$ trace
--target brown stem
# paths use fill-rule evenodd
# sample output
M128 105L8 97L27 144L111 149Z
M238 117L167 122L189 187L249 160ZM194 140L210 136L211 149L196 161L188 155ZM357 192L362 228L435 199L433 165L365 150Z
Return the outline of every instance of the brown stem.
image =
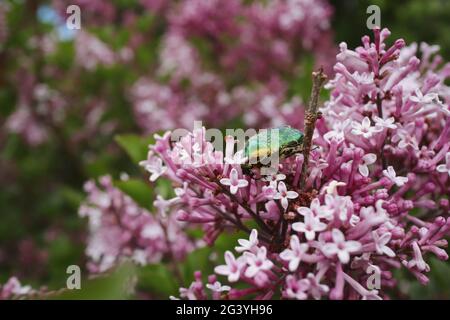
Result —
M251 230L246 227L242 222L238 216L237 214L234 214L235 217L230 216L225 212L221 211L221 210L214 206L210 207L217 212L222 219L231 223L237 227L239 229L249 234L251 233ZM200 193L192 187L188 187L198 196L196 197L204 199Z
M302 167L302 171L300 181L300 186L303 188L305 185L305 181L308 167L310 150L311 150L312 139L315 127L315 123L318 117L318 102L321 89L325 82L327 78L323 71L323 67L318 70L312 73L313 80L313 84L312 91L309 103L308 108L305 115L305 136L303 146L303 151L304 161Z
M251 230L243 223L237 213L233 213L235 217L236 218L230 217L227 213L222 211L214 206L210 207L217 212L221 218L225 219L224 220L229 222L233 225L238 229L245 232L245 233L250 234ZM234 196L234 199L232 194L227 190L222 187L219 182L216 181L218 185L227 195L231 195L231 197L236 203L240 204L240 202ZM263 242L270 243L270 241L269 237L265 235L264 231L262 230L259 235L259 237ZM201 197L200 193L195 190L196 189L190 188L193 192L197 194L198 197Z
M158 221L163 231L166 243L168 247L168 253L170 261L170 266L177 280L179 285L182 286L184 285L184 278L178 266L178 263L175 257L175 255L172 249L172 245L168 235L167 226L160 220L162 219L158 219Z
M244 202L240 202L235 195L234 195L225 188L219 182L218 185L222 191L230 197L230 199L237 203L243 208L253 217L256 222L263 230L264 231L269 233L270 234L272 230L268 227L260 217L260 216L253 211L250 207L249 205Z

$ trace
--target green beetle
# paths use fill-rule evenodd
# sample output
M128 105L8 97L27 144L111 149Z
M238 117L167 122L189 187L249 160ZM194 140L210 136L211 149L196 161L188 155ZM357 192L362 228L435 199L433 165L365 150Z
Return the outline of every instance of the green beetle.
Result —
M279 158L283 159L302 151L303 146L304 134L300 131L289 126L283 126L274 128L261 130L258 134L251 137L247 142L244 149L244 153L247 160L245 164L243 164L243 169L247 172L253 169L251 168L264 166L271 156L278 154ZM272 138L276 138L275 142Z

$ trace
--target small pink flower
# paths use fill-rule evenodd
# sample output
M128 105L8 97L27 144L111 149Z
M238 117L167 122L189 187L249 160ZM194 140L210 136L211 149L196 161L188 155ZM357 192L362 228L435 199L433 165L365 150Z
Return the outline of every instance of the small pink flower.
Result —
M328 132L323 136L326 142L327 141L329 144L333 140L339 143L343 142L344 140L344 132L342 131L333 130Z
M256 229L252 229L249 239L250 240L242 239L238 239L238 244L239 242L240 246L236 246L235 249L238 252L242 252L247 251L254 252L256 248L257 250L258 240L258 233Z
M312 297L316 300L320 300L321 296L329 292L329 286L325 285L319 283L320 279L319 279L312 273L308 273L307 278L306 278L309 282L308 291Z
M290 240L290 249L286 249L279 254L280 258L285 261L289 261L289 271L294 272L298 267L303 255L307 252L309 248L308 244L304 243L301 244L297 236L293 235Z
M373 231L372 234L375 243L376 249L378 254L385 254L390 257L395 257L395 254L392 249L387 246L391 238L391 233L387 232L379 236L377 232Z
M418 143L415 136L414 137L413 132L415 129L415 124L411 123L402 128L397 129L395 134L392 138L392 142L397 143L398 143L397 146L402 149L406 149L408 146L415 150L419 150Z
M196 290L196 286L194 281L190 286L189 288L179 288L179 293L181 298L186 298L190 300L197 300L197 297L195 292ZM173 299L174 300L177 298Z
M326 229L327 225L320 221L319 217L314 216L313 212L308 208L302 207L297 210L300 214L304 216L304 222L297 222L292 225L292 228L296 231L305 234L306 239L310 241L314 240L316 232L320 232Z
M145 161L141 161L139 165L144 166L145 170L151 173L151 175L149 178L150 181L153 182L155 181L162 175L167 171L167 167L163 166L163 162L161 158L155 156Z
M278 181L282 181L286 179L286 175L282 174L272 174L274 175L269 175L262 180L270 182L270 186L274 187L275 188L277 187Z
M222 178L220 181L221 184L230 186L230 191L232 194L236 194L239 188L242 188L248 186L248 181L244 179L239 179L237 169L233 168L230 173L230 178Z
M436 170L439 172L443 173L447 173L450 177L450 152L447 152L445 157L446 163L447 164L442 164L437 166Z
M320 218L331 219L330 216L332 216L333 212L326 207L325 206L321 206L320 201L318 198L314 198L311 202L310 207L308 212L308 208L304 207L301 207L296 210L301 214L304 215L304 213L307 213L310 211L314 216ZM337 183L337 186L344 185L346 184L344 183Z
M369 138L373 136L376 133L380 132L382 130L379 128L371 125L370 119L366 116L361 123L357 122L358 121L353 121L352 124L353 130L352 128L351 133L357 135L361 135L365 138Z
M306 292L309 288L309 281L306 279L297 280L294 275L288 275L286 278L286 282L285 289L284 293L287 298L295 299L299 300L303 300L307 299L307 294Z
M205 285L207 288L214 292L220 292L218 293L229 291L231 290L231 287L229 286L223 285L218 281L216 281L212 284L209 283Z
M337 189L340 186L345 186L346 184L346 183L334 180L332 180L327 186L322 189L323 190L322 193L324 192L327 194L336 195L338 194ZM315 200L319 201L316 197L313 201ZM311 210L312 208L312 202L311 204Z
M408 98L412 101L421 104L429 104L435 102L437 102L438 98L438 95L435 93L429 93L425 95L424 96L420 89L417 88L415 91L415 96L412 95Z
M0 286L0 300L3 299L9 299L15 296L20 296L29 294L33 292L32 287L28 285L24 287L16 277L12 277L2 286Z
M420 271L424 271L428 272L430 269L429 265L424 261L421 250L417 242L416 241L412 243L412 246L414 254L414 258L407 262L407 267L411 269L415 267L416 269Z
M385 129L383 128L390 129L396 129L397 127L398 126L394 124L395 122L394 116L387 119L379 118L381 117L374 116L375 126L379 128L380 129Z
M393 167L391 166L390 166L386 169L388 170L383 170L383 175L388 178L399 187L403 186L408 180L408 178L406 177L396 176L396 173Z
M244 252L244 256L246 259L248 266L245 272L245 276L249 278L253 278L261 271L268 271L273 267L273 263L267 257L267 249L264 247L260 247L256 254L248 252Z
M363 176L368 178L369 172L368 166L376 162L377 158L375 154L371 153L368 153L362 157L363 163L358 166L359 173Z
M333 242L324 244L322 247L322 251L327 257L331 257L337 255L341 263L345 264L349 262L351 253L355 253L361 249L361 244L357 241L346 241L343 233L338 229L332 229L332 236Z
M278 185L278 191L279 192L274 195L273 199L277 200L281 200L281 204L284 209L286 210L289 204L288 201L290 199L294 199L298 197L298 193L294 191L288 191L284 182L280 182Z
M243 259L240 257L236 260L232 252L228 251L226 251L224 255L226 265L222 265L215 267L214 271L218 274L228 276L228 281L230 282L234 282L238 281L240 277L241 271L245 265Z
M323 215L319 216L331 221L335 217L337 217L343 222L347 221L351 216L354 210L353 203L350 196L343 196L327 194L325 196L325 205L321 207L324 211Z

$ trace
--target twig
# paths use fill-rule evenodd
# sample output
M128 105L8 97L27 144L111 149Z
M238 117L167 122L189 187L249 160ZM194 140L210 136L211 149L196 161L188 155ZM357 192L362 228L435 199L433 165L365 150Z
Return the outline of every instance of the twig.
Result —
M318 103L320 91L325 82L327 78L323 71L323 68L321 68L317 71L312 73L313 80L313 84L312 91L309 103L308 108L305 115L305 135L303 145L303 152L304 160L302 166L302 171L300 181L300 185L303 189L305 182L308 167L310 150L311 150L312 139L315 127L315 123L318 117Z
M251 230L244 224L236 213L234 213L235 217L236 218L230 217L232 216L227 215L227 213L222 211L214 206L211 206L212 209L216 211L219 215L221 217L225 220L231 223L238 229L243 231L248 234L250 234ZM240 204L239 200L232 195L229 191L222 187L219 182L216 181L221 190L233 199L236 203ZM270 243L269 237L266 236L264 230L261 230L259 237L261 240L267 243ZM196 189L190 188L193 192L197 194L198 197L201 197L200 193L195 190Z
M262 229L263 231L268 233L269 234L270 234L272 230L267 226L257 213L254 212L247 203L239 201L235 195L231 194L231 192L221 185L218 181L217 184L223 193L224 193L232 200L238 204L248 212L249 214Z
M184 278L179 268L179 264L178 264L173 251L171 242L169 238L167 227L160 219L158 221L163 231L166 244L167 244L168 249L168 253L170 261L170 266L172 270L174 273L175 277L178 282L180 286L184 286Z

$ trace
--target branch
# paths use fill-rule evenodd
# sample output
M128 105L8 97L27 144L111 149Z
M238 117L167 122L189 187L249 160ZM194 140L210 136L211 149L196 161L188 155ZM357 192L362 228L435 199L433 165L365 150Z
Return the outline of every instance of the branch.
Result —
M315 123L318 117L318 103L320 91L324 84L327 78L323 71L323 68L321 68L317 71L312 73L313 80L313 84L312 91L309 103L308 108L305 115L305 134L303 146L303 154L304 158L300 182L300 186L304 188L308 166L313 134L315 127Z

